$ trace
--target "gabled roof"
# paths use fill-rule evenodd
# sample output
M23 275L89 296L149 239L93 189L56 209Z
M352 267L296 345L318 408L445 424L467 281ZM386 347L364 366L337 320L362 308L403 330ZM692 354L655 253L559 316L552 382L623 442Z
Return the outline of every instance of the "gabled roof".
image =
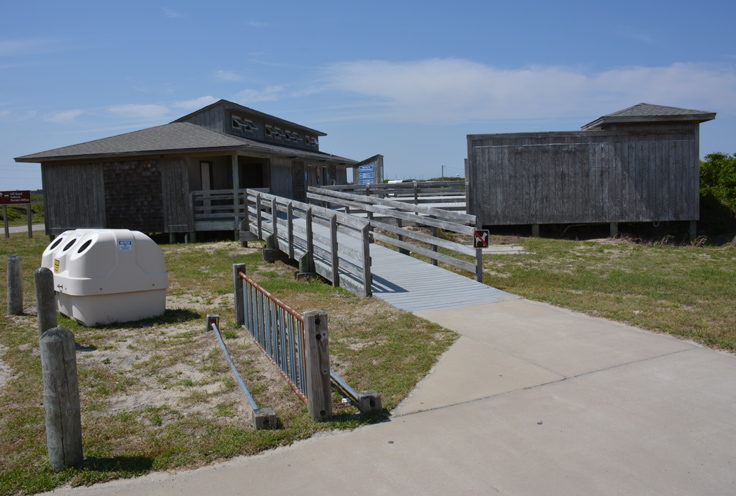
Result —
M717 113L712 112L674 107L657 105L645 103L640 103L630 107L602 116L580 128L584 130L590 130L599 128L604 125L608 124L631 123L660 122L685 121L702 122L714 119Z
M282 126L288 127L319 136L326 136L326 133L289 121L241 105L221 98L220 100L177 119L172 122L186 122L196 115L221 105L226 110L237 110L241 112L247 113L260 118L266 121L269 121Z
M273 145L213 131L204 127L185 122L174 122L172 123L110 137L58 148L14 158L16 162L45 162L75 159L91 159L95 158L186 153L191 152L227 151L248 151L349 164L355 164L354 160L321 152L314 152Z

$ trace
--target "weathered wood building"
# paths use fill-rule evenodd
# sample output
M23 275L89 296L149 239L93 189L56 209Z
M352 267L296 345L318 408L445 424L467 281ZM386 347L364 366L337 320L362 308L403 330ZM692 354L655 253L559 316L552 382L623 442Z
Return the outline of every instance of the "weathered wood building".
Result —
M243 217L243 196L245 188L262 188L276 195L305 200L307 185L346 184L346 169L355 165L357 161L319 151L319 138L325 133L224 100L214 103L167 124L120 135L18 157L15 161L41 163L47 233L53 235L72 228L129 228L151 233L158 232L171 233L237 229L238 219Z
M716 113L641 103L601 117L583 126L582 131L467 135L468 157L466 164L466 190L469 213L477 215L479 222L486 226L531 224L538 230L539 224L611 223L612 232L619 222L694 221L699 220L699 123L715 118Z

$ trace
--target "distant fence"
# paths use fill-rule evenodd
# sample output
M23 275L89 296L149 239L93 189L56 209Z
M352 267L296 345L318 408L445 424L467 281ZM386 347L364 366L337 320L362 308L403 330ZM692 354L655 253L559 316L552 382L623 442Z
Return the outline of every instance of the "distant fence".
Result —
M250 233L264 240L271 237L275 248L286 254L291 259L300 261L304 267L308 267L332 282L336 286L343 286L357 294L364 296L371 296L371 289L370 228L367 220L326 208L308 204L273 195L257 190L248 189L246 195L247 205L244 222ZM344 235L338 244L338 232Z
M365 212L372 231L372 238L397 248L403 253L408 254L412 252L427 257L436 265L440 262L475 274L476 280L483 282L483 269L482 250L440 237L440 229L467 236L469 241L472 240L476 226L476 219L474 215L421 205L413 205L393 199L347 193L330 188L309 187L307 196L310 200L322 202L327 205L342 206L354 212ZM410 225L429 228L430 234L405 228ZM474 258L474 263L456 256L463 255ZM440 247L457 255L439 252ZM417 242L424 243L430 247L417 244Z
M357 393L338 375L330 370L328 346L329 342L327 313L319 311L312 311L302 314L298 313L247 276L244 264L234 264L233 274L237 324L245 326L262 351L278 366L282 374L300 399L307 403L310 414L317 420L329 418L332 414L331 399L331 383L339 389L363 412L377 411L381 409L380 395L376 393Z
M347 193L387 198L406 203L439 205L446 210L466 210L465 181L412 181L399 183L387 183L364 185L356 184L327 186L323 189Z

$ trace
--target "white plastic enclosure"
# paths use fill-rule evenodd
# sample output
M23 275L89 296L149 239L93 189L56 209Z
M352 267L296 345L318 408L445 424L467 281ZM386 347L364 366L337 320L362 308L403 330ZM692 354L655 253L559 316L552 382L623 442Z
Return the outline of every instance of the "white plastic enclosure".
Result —
M162 315L165 310L165 300L168 280L163 253L153 240L141 232L122 229L77 229L64 232L49 244L42 255L42 266L53 271L59 312L88 326L138 320Z

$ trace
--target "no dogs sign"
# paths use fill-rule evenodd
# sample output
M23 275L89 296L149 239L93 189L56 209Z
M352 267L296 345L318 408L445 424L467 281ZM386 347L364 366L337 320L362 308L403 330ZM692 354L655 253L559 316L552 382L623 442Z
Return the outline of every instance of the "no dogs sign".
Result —
M490 240L490 235L489 230L474 230L474 248L488 248Z

